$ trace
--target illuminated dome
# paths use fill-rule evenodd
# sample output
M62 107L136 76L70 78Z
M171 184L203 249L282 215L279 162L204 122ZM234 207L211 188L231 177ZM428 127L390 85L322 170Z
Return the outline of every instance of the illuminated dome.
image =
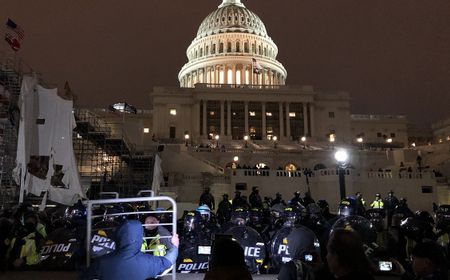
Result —
M273 86L284 85L287 73L282 64L276 60L278 48L268 35L264 24L258 16L249 10L238 0L223 0L222 4L213 12L206 17L200 25L196 37L187 49L188 62L181 69L178 76L181 87L194 87L196 83Z
M196 39L215 34L238 32L258 35L263 37L267 37L267 32L264 24L258 16L249 10L242 4L239 5L235 4L230 4L226 5L222 4L217 10L213 12L204 19L199 28Z

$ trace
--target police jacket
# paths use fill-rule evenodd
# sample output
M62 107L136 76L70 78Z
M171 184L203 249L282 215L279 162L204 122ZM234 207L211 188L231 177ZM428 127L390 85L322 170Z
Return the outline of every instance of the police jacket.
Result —
M163 258L140 252L143 238L143 228L141 222L134 220L127 221L118 229L116 242L117 244L116 251L100 258L91 266L87 275L86 279L96 279L119 280L125 279L136 280L144 280L148 278L154 278L169 268L175 263L178 252L178 250L174 245Z

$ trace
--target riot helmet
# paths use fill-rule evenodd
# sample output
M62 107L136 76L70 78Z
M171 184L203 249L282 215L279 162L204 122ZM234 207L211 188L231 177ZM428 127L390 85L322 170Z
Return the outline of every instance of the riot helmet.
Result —
M412 239L417 242L422 242L424 238L427 234L427 231L430 230L429 227L425 221L417 216L413 216L407 218L401 222L400 227L401 232L407 237Z
M314 258L320 257L320 244L316 236L313 231L308 228L304 226L299 227L294 229L287 237L287 241L289 248L289 253L292 258L301 260L305 262L315 262Z
M270 215L272 220L275 221L281 218L285 208L283 204L279 203L274 205L270 208Z
M262 223L263 217L263 213L261 209L259 208L253 208L251 209L250 210L250 214L249 212L250 218L250 223L253 225L259 225Z
M200 206L195 210L200 214L200 215L202 219L202 222L206 224L207 223L209 222L211 215L211 211L209 207L205 204Z
M82 224L86 222L87 211L85 206L81 204L76 204L74 205L66 208L64 214L64 218L72 224L77 225L78 225Z
M433 227L433 226L435 223L433 218L428 211L417 210L414 214L414 216L418 218L431 227Z
M297 224L299 220L299 214L294 208L290 207L286 207L283 212L284 225L287 226L293 226Z
M187 212L184 218L183 224L183 228L185 232L193 232L193 231L198 229L199 225L199 220L200 218L198 212L192 211L188 211L190 212Z
M360 207L358 207L357 201L355 197L346 197L340 202L338 211L338 215L342 217L346 217L354 215L362 215L361 210L360 212Z
M112 205L105 205L104 209L103 220L104 221L112 222L116 222L120 223L124 221L127 218L123 215L121 215L119 214L124 213L124 209L122 205L116 204Z
M247 210L243 208L239 207L235 209L234 209L231 214L231 221L236 225L241 226L245 226L247 223L249 219L249 214Z
M444 230L448 231L450 228L450 205L449 205L443 204L445 205L440 205L437 209L435 213L436 224L436 228L439 230Z
M331 232L339 228L341 229L353 231L359 234L364 243L369 247L373 245L376 241L377 234L373 225L369 220L363 217L359 216L346 216L348 217L343 217L336 221L332 228Z

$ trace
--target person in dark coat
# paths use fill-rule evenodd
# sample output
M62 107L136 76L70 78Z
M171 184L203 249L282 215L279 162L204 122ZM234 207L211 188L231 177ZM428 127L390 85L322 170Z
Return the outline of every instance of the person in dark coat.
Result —
M249 197L249 201L251 209L252 208L258 208L262 209L262 200L259 194L259 192L258 187L254 186L253 188L252 186L252 192Z
M296 191L294 194L294 197L289 201L289 205L293 207L298 207L304 205L303 198L302 200L300 191Z
M144 280L150 278L154 278L159 275L163 275L175 265L178 252L178 248L179 244L178 235L174 234L171 241L174 246L170 249L164 257L160 257L140 252L143 239L143 226L138 220L128 220L118 229L117 233L116 250L113 252L96 260L89 269L85 279L114 280L130 279L137 280Z
M278 275L278 280L295 280L300 279L304 280L323 279L328 279L330 275L325 276L321 269L322 263L320 256L320 247L314 233L306 227L300 226L294 230L287 236L287 240L289 249L289 253L292 258L290 261L283 264Z
M285 206L286 206L286 204L282 197L282 194L278 192L276 194L276 198L272 201L272 205L270 206L273 206L277 204L281 204Z
M232 205L230 201L229 202L229 198L228 194L223 194L223 200L219 203L217 212L218 222L221 226L224 223L229 221L231 217L232 207Z
M359 235L355 232L343 229L338 229L333 231L329 239L327 247L327 262L331 273L333 273L336 279L343 280L375 280L371 273L373 269L368 259L365 254L363 243Z
M215 201L213 196L211 195L209 187L206 187L200 198L199 202L199 206L204 205L206 205L212 210L216 209L215 208Z

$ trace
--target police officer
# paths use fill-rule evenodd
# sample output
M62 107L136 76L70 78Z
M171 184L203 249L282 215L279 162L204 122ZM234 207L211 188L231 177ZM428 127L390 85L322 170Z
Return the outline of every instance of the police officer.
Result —
M261 198L259 194L259 191L257 186L253 186L255 187L252 187L252 192L249 197L249 201L251 208L262 208L262 202Z
M205 187L204 191L200 197L199 206L207 204L206 205L212 210L216 209L215 208L215 203L214 198L210 193L210 189L209 187Z
M233 198L232 205L233 209L240 208L244 208L248 209L248 204L246 200L241 196L241 192L239 191L235 191L235 197Z
M317 205L319 206L321 213L325 220L329 221L330 220L335 218L336 216L336 215L331 213L329 209L329 205L327 201L325 200L318 200Z
M302 199L300 195L300 191L296 191L294 194L294 197L289 201L289 205L293 207L298 207L300 205L304 205L303 199Z
M388 193L388 197L384 199L384 208L386 211L388 221L388 225L391 225L392 217L393 210L398 206L399 202L399 200L394 196L394 192L392 190Z
M303 200L303 204L305 207L309 205L310 204L315 203L315 200L311 197L311 193L308 191L306 192L305 192Z
M158 215L155 215L155 213L150 214L145 220L144 233L144 239L143 243L141 247L141 251L151 250L150 252L155 256L162 256L166 255L166 251L172 248L172 243L170 242L170 238L164 238L172 235L166 228L162 226L158 226L159 222Z
M16 269L38 264L40 261L38 254L46 236L45 228L40 226L37 215L34 212L30 211L23 214L23 218L24 224L14 234L13 238L9 242L8 259L10 264Z
M375 197L375 200L370 204L371 208L376 209L383 209L384 207L384 203L382 199L381 200L381 195L377 193Z
M277 204L281 204L285 206L286 206L286 204L284 200L282 198L282 194L278 192L276 193L276 197L272 202L272 206L276 205Z
M231 203L229 200L229 198L228 194L223 194L223 200L219 203L217 213L218 223L221 225L226 222L230 220L232 208L232 204Z

